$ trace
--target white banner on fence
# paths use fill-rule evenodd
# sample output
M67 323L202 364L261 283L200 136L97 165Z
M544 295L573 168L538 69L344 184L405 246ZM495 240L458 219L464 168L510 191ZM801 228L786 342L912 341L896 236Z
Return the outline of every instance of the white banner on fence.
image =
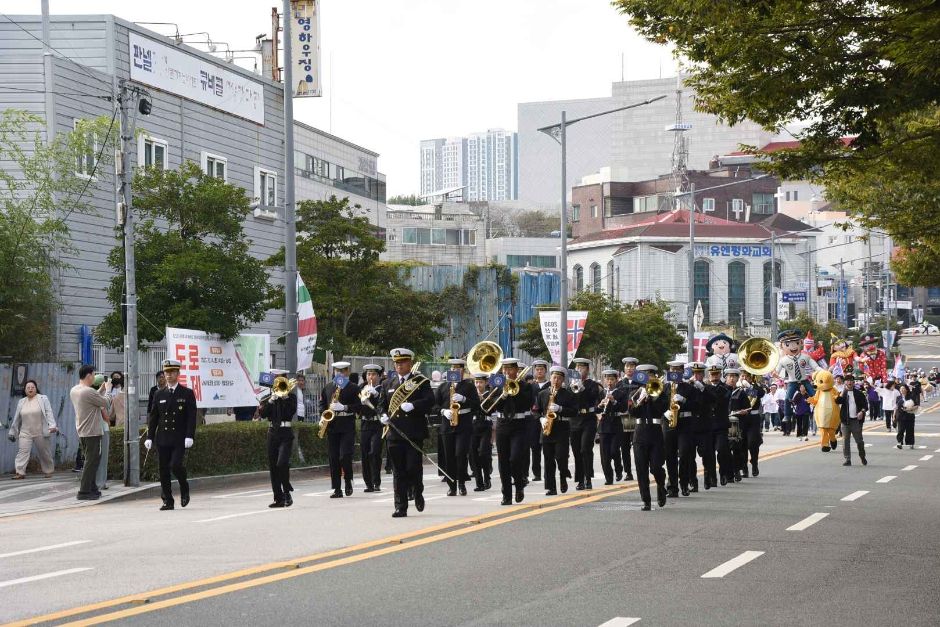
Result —
M199 408L221 408L257 405L256 393L261 388L256 388L249 368L237 350L234 342L221 340L217 335L201 331L166 327L166 358L180 360L180 383L193 390Z
M567 366L567 364L560 364L561 355L560 344L560 311L539 311L543 341L548 349L554 364ZM588 311L568 311L567 316L567 357L569 361L575 358L578 348L582 340L588 314Z
M319 0L291 0L291 15L293 22L291 29L292 42L290 42L293 62L292 75L292 88L294 97L317 97L322 96L320 63Z
M130 73L131 79L255 122L264 126L264 88L262 84L179 49L130 32L129 36Z

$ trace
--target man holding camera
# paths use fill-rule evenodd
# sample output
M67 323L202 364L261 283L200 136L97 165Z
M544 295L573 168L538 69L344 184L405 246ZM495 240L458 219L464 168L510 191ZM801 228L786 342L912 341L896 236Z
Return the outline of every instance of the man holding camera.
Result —
M101 459L102 438L106 421L111 409L111 393L112 385L110 381L105 381L102 375L96 375L92 365L83 365L79 371L79 383L70 390L70 398L75 409L77 430L85 461L81 477L80 489L77 496L78 500L98 500L101 494L96 483L96 477ZM97 384L98 388L93 387Z

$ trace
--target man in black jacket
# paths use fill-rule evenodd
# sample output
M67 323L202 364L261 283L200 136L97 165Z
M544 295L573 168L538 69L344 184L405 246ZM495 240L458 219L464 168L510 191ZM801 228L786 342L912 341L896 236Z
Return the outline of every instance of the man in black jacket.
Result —
M622 467L625 473L625 478L628 482L634 479L632 471L631 457L634 429L628 421L623 431L620 435L620 451L622 462ZM637 359L633 357L626 357L622 359L623 367L623 375L617 387L624 388L627 398L631 399L640 386L634 382L634 377L638 363ZM616 477L618 481L622 478L619 472Z
M466 363L464 359L449 359L448 381L437 388L437 404L441 409L442 419L440 423L440 429L443 436L443 457L439 456L448 475L448 496L468 495L464 479L466 475L468 455L472 436L472 422L480 403L476 388L472 380L464 375ZM460 406L457 417L453 416L450 408L451 400Z
M567 371L560 366L552 366L550 370L550 381L548 386L539 392L536 404L536 411L539 416L539 424L544 456L544 478L547 496L556 495L555 471L558 467L562 494L567 491L567 476L570 429L570 419L578 414L578 402L574 394L565 387ZM547 415L550 411L556 414L549 434L545 436L544 431L547 424Z
M666 478L663 466L664 458L663 430L664 414L669 406L669 394L665 391L654 399L646 394L646 389L642 388L635 403L629 411L637 418L634 439L634 455L640 492L644 504L642 509L648 512L651 508L650 477L651 472L656 480L658 503L659 507L666 506ZM645 364L637 367L637 371L649 376L657 376L657 366Z
M577 358L572 361L581 378L582 391L576 394L579 404L579 411L577 416L572 420L570 438L575 465L575 472L576 490L592 489L592 481L594 471L593 458L594 443L597 430L597 405L603 396L603 391L599 383L590 378L590 370L591 360L584 358Z
M691 436L694 445L693 458L696 450L702 460L704 471L704 486L706 490L717 485L714 444L712 435L715 397L713 393L704 383L705 367L704 363L694 361L690 366L693 376L690 382L696 390L698 398L697 409L693 422ZM691 491L696 492L698 488L698 483L694 460L692 464Z
M511 505L514 485L516 503L523 502L528 452L526 444L525 419L534 404L534 395L532 386L518 380L519 390L516 395L509 395L499 391L494 392L500 400L495 402L494 413L496 420L496 442L499 472L503 497L501 505ZM502 360L502 373L506 378L506 382L515 381L519 374L519 361L513 357Z
M531 469L534 481L540 481L542 477L541 459L542 455L541 437L542 429L536 408L533 407L531 416L526 419L527 444L531 455ZM531 362L534 379L531 383L536 402L541 391L549 387L548 369L549 365L547 361L540 359L536 359Z
M625 388L618 386L618 371L614 369L607 369L602 372L604 383L604 394L598 406L598 430L600 442L600 457L601 465L605 478L605 485L612 485L614 481L614 471L616 466L618 480L622 476L620 462L620 444L623 431L622 417L627 412L629 399L628 393Z
M269 471L274 500L268 507L272 508L289 507L294 503L290 494L293 490L289 478L289 467L294 435L291 424L296 415L298 402L295 390L290 393L280 397L273 394L260 406L259 412L261 417L270 421L267 437L267 447Z
M155 440L158 452L159 472L163 505L160 510L174 510L174 505L170 475L171 471L179 482L181 506L186 507L190 501L189 485L184 464L185 450L193 446L196 424L196 400L194 392L178 382L181 365L178 360L169 359L163 361L163 370L166 376L167 386L155 394L153 405L148 417L148 435L144 445L149 451Z
M382 366L375 364L365 364L364 369L366 382L363 388L368 394L367 399L360 404L360 445L363 479L366 485L364 492L370 493L380 491L383 443L381 435L383 430L380 421L380 415L385 405L384 391L381 385Z
M859 457L863 465L867 465L867 461L862 428L868 408L867 396L862 390L856 389L854 375L850 373L845 375L845 385L842 393L836 398L836 402L840 407L840 418L843 436L844 466L851 466L851 442L854 437L858 450Z
M424 510L425 502L423 495L423 442L429 436L427 416L434 403L434 396L428 379L419 373L411 374L414 352L405 348L394 348L391 353L396 372L390 376L383 387L386 401L385 412L379 420L388 427L388 448L393 470L394 499L395 509L393 517L407 517L409 489L413 489L416 510L420 512ZM392 404L397 390L404 385L404 391L398 398L408 397L393 412Z
M361 410L361 402L359 398L360 387L350 379L350 363L345 361L333 362L334 379L321 391L321 407L333 412L333 418L327 427L328 453L333 494L329 498L342 498L341 479L345 476L345 495L349 496L353 494L352 460L355 444L355 417Z
M493 418L491 414L484 413L481 407L478 407L473 419L470 453L470 463L474 473L476 486L473 491L480 492L490 489L491 485L492 463L492 434ZM474 384L478 397L482 400L489 391L488 384L490 374L482 372L474 374Z
M717 455L718 472L720 483L724 487L729 481L734 482L734 471L732 465L729 444L728 431L731 423L728 416L730 392L729 388L723 384L721 379L723 372L718 364L708 365L709 382L706 386L706 394L711 398L712 420L712 450ZM717 484L714 475L711 482L714 488Z

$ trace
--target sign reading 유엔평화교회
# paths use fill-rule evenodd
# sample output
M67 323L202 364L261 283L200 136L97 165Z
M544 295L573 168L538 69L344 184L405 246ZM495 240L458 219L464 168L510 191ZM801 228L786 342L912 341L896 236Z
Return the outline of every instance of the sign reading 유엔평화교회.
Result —
M250 79L183 50L153 40L129 31L130 76L132 80L166 91L229 113L236 116L264 125L264 87L262 83Z
M772 253L771 246L758 244L749 245L745 244L695 244L695 257L771 257Z

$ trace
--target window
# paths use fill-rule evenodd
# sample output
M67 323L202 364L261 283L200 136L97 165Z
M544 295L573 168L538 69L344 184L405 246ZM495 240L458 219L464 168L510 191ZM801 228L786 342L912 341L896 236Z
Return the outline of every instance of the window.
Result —
M156 168L160 170L167 170L167 159L168 145L166 141L146 134L139 136L138 145L138 167L151 168Z
M75 171L77 175L85 177L92 177L96 170L96 158L98 149L96 135L90 130L86 129L87 122L76 118L73 122L73 127L76 133L81 136L83 146L83 150L76 156L76 167Z
M645 196L643 197L635 197L633 201L634 211L637 212L642 212L657 211L659 207L658 196Z
M552 268L556 267L556 256L528 255L507 255L506 265L513 268L520 267Z
M798 190L793 190L792 195L792 200L794 201L798 201Z
M402 232L402 243L420 245L451 245L476 246L476 231L472 229L456 229L413 227L403 227Z
M774 203L775 197L773 193L754 193L752 196L752 212L756 214L766 215L774 213Z
M728 264L728 323L734 325L742 324L742 319L745 315L746 295L746 267L744 262L739 261L735 261Z
M573 270L574 272L574 283L575 291L579 292L583 291L584 287L584 275L582 266L578 265L575 265Z
M576 223L574 222L579 222L580 218L580 204L573 204L571 207L571 222Z
M607 264L607 291L608 295L612 298L614 297L614 265L613 260L609 260Z
M446 241L446 229L439 228L431 229L431 245L445 245Z
M710 266L708 262L704 260L697 260L694 264L694 298L697 308L697 303L701 302L704 315L704 319L703 324L709 324L709 305L710 277Z
M597 205L592 205L591 208L591 217L593 218L597 218L598 216L598 209Z
M715 212L715 198L702 198L702 212Z
M775 264L774 280L771 283L771 261L768 261L763 264L763 317L766 322L772 320L772 309L775 305L775 301L774 286L779 289L782 285L782 265L778 260Z
M405 227L403 229L402 244L417 244L417 228L413 227Z
M785 201L790 201L791 192L790 191L786 191L785 194Z
M590 266L591 278L591 291L595 293L601 293L601 279L602 279L600 266L595 262Z
M254 197L259 200L261 205L272 207L277 206L277 175L275 171L265 169L258 167L254 167L255 175L254 179L255 183L255 188Z
M227 159L218 155L211 154L206 152L201 152L201 162L203 170L208 176L221 179L227 182Z

